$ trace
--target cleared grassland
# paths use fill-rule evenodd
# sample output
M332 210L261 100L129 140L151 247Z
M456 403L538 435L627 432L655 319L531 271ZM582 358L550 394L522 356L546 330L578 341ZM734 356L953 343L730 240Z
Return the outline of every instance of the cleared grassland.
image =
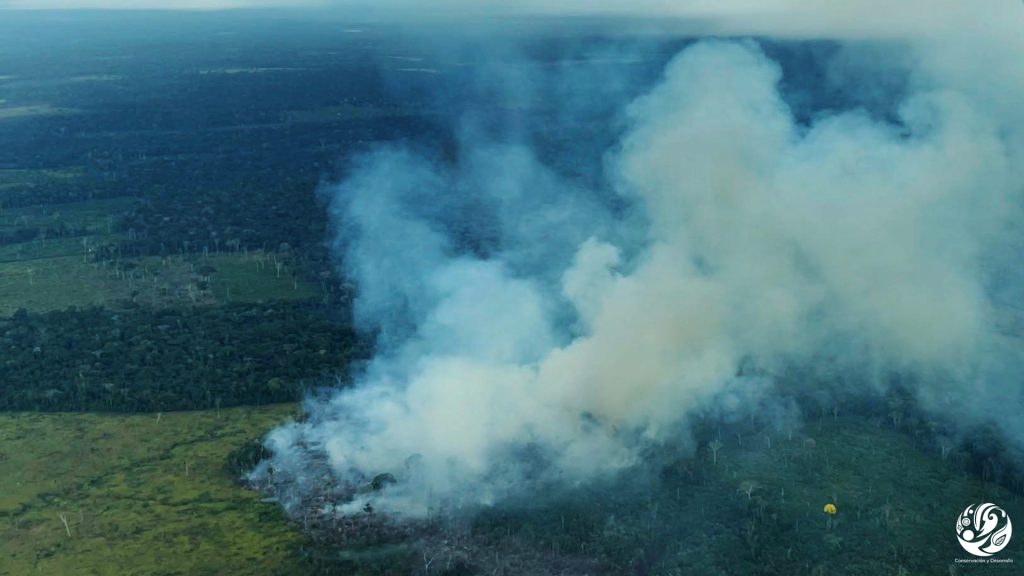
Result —
M639 551L661 549L659 574L841 574L863 576L886 574L1011 574L1013 565L956 566L956 559L969 556L957 544L953 522L969 503L996 502L1013 518L1024 517L1020 496L967 474L933 454L920 451L909 436L854 418L823 418L790 435L775 433L724 437L716 457L703 448L663 470L660 480L630 474L608 485L533 495L528 504L487 509L472 524L487 559L528 549L573 554L578 550L608 560L611 573L631 574ZM331 574L406 574L416 551L385 547L332 550L313 546L286 522L277 506L235 485L225 467L227 453L295 413L293 404L266 407L142 416L0 414L0 574L175 575L313 574L302 562L300 547L314 554ZM828 502L836 503L839 513L831 520L821 509Z
M313 299L321 296L321 287L301 278L289 263L287 255L254 251L223 251L182 256L127 258L113 262L97 262L93 252L102 245L123 240L114 223L120 215L131 210L137 200L133 198L107 198L80 202L5 208L0 204L0 234L28 229L42 231L60 228L77 231L73 236L51 237L40 231L34 239L0 246L0 316L8 316L21 308L37 312L92 305L118 306L129 301L148 306L212 305L236 302ZM0 192L7 186L50 186L81 177L80 169L64 170L0 170Z
M71 166L66 168L54 169L39 169L35 170L25 169L0 169L0 192L12 188L22 186L36 187L54 183L67 182L81 177L84 172L83 167Z
M211 305L232 302L255 302L280 299L299 300L314 298L320 293L318 287L296 277L285 267L279 275L268 256L261 261L256 256L220 255L194 261L178 258L144 258L133 260L135 268L129 273L89 261L81 256L53 256L11 261L0 263L0 315L8 316L21 308L37 312L92 305L114 306L133 299L139 303L154 306L167 306L201 304ZM214 271L203 271L204 266L210 266Z
M122 197L52 205L40 205L11 208L0 210L0 230L33 227L43 228L62 224L71 228L87 230L89 235L100 235L111 234L115 219L119 215L131 209L136 202L134 198ZM51 179L76 178L74 171L50 176ZM0 174L0 186L4 185L4 175Z
M258 437L294 412L293 405L134 416L82 414L0 414L0 575L171 575L298 574L296 549L303 537L288 525L277 506L236 485L224 465L227 454L247 440Z

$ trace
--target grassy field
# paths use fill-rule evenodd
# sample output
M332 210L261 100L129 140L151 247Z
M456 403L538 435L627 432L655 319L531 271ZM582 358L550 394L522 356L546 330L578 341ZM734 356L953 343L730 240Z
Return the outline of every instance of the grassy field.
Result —
M32 170L24 169L0 169L0 192L12 188L22 186L36 187L56 182L57 183L65 182L82 177L83 168L75 166L58 169Z
M292 405L144 416L1 414L0 422L0 575L36 575L265 575L298 573L296 549L302 537L286 523L275 504L261 502L259 496L236 485L225 467L226 454L249 439L256 438L294 412Z
M116 217L131 209L136 202L135 198L111 198L55 205L40 205L11 208L0 211L0 230L28 227L43 227L64 224L70 228L87 230L92 235L111 234ZM49 176L54 179L71 178L78 177L74 171L68 171ZM0 175L0 187L4 177Z
M130 260L134 268L128 272L92 262L82 256L43 256L0 263L0 315L8 316L21 308L33 311L57 310L71 306L104 305L116 307L122 303L133 299L139 303L158 307L193 304L213 304L233 302L254 302L277 299L296 300L315 298L319 293L319 288L294 276L292 270L284 267L278 276L271 255L213 255L208 258L143 258Z
M823 419L794 434L724 435L716 457L706 447L653 475L637 472L603 486L580 487L558 493L533 493L527 502L514 502L484 512L472 523L484 572L511 575L505 560L526 549L559 561L578 556L602 559L607 574L823 575L1014 575L1014 565L964 566L954 561L968 556L956 543L953 522L969 503L996 502L1013 518L1024 517L1024 504L1018 496L966 474L936 455L918 450L908 436L855 418ZM235 485L225 467L226 454L294 413L292 404L266 407L142 416L5 414L0 424L0 575L114 574L118 575L311 574L297 550L309 543L284 520L277 506ZM347 552L318 549L331 574L406 574L408 563L386 569L370 552L367 566ZM821 509L826 503L835 502L839 513L831 519ZM1019 548L1012 543L1002 556L1011 558Z
M88 232L85 236L61 238L43 238L0 247L0 315L10 315L21 307L33 311L45 311L92 304L114 306L134 298L139 303L157 306L317 298L320 288L303 280L286 264L277 269L278 255L259 252L180 256L165 258L152 257L125 259L117 266L95 262L90 252L94 247L119 239L112 226L116 216L131 208L134 199L116 198L51 206L31 206L0 211L0 230L52 226L58 223ZM33 177L20 171L16 174L0 174L0 183ZM73 173L59 173L52 178L73 177Z
M41 239L25 242L0 246L0 266L10 263L15 263L37 261L54 258L73 257L84 262L91 262L87 250L105 241L114 241L118 237L113 234L97 234L85 238L79 237L72 237Z
M216 269L212 276L211 285L212 296L219 301L246 302L280 299L290 300L316 298L320 293L320 287L298 278L295 271L284 265L278 274L274 261L274 255L253 253L249 256L223 254L210 256L206 263Z
M115 307L131 300L143 305L162 306L313 299L320 295L320 287L302 279L282 255L261 252L223 251L206 255L196 254L164 258L152 257L123 259L116 264L96 262L92 252L96 247L122 239L115 230L116 218L131 209L136 200L132 198L110 198L81 202L0 209L0 232L63 226L86 233L75 237L49 238L41 237L28 241L0 246L0 316L7 316L22 308L32 311L50 311L72 306L103 305ZM59 181L80 177L80 170L0 170L0 187Z
M1013 517L1024 517L1024 504L1016 495L958 470L952 463L916 448L910 436L855 418L826 418L808 425L802 434L771 439L766 433L753 438L724 438L718 463L711 466L718 481L732 485L732 497L746 503L755 516L758 506L779 515L779 524L762 518L742 531L751 562L785 565L787 553L801 559L808 574L952 574L955 558L970 557L959 547L953 530L957 516L971 503L996 502ZM1009 574L1004 566L972 567L971 574ZM834 501L839 511L830 524L822 506Z

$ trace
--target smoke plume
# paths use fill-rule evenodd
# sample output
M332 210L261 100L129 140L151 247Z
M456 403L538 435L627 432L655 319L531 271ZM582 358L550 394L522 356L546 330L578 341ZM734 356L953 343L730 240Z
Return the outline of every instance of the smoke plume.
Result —
M911 38L878 51L905 64L905 89L892 109L879 116L863 108L818 111L805 121L784 97L783 68L754 40L709 40L686 47L667 64L659 80L621 110L622 134L605 153L602 186L583 186L528 142L504 142L464 130L457 161L444 161L407 147L383 145L355 160L345 180L329 188L339 262L358 287L354 313L359 326L378 332L378 353L353 385L307 402L308 419L277 428L266 440L275 457L254 473L278 485L286 506L295 506L312 492L336 490L340 514L370 506L394 515L416 517L438 508L486 505L542 485L587 482L638 464L646 447L689 444L687 419L702 410L737 410L767 389L763 378L741 374L744 362L771 369L826 360L869 374L895 370L919 375L921 398L934 410L959 410L967 420L1003 422L1008 435L1022 437L1003 416L1022 405L1020 342L1007 324L1021 293L1012 260L1020 254L1019 219L1024 143L1021 41L999 31L981 34L988 15L954 33L944 26L960 9L929 17L920 30L896 30L873 19L827 19L819 31L801 16L784 26L742 11L722 21L736 34L859 36L865 30ZM831 79L849 93L861 89L864 76L894 73L884 65L859 60L854 50L829 65ZM380 490L359 490L384 472L398 480Z

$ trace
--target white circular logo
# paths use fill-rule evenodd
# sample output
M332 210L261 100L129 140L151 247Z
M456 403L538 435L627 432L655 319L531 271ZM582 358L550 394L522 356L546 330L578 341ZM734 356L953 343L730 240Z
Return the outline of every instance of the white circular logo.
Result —
M1012 524L1008 515L1002 509L991 503L968 506L958 518L956 527L958 539L961 545L967 552L980 557L987 557L999 552L1009 543L1012 533Z

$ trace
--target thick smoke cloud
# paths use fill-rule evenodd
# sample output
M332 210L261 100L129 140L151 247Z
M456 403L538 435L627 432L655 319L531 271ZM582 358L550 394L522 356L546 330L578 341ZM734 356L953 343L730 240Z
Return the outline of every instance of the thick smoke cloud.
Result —
M994 419L1019 438L1005 412L1021 405L1020 341L1005 334L1006 294L1020 294L1011 261L1017 256L1024 124L1012 103L1024 95L1024 82L1009 64L1020 46L1001 37L967 46L975 29L940 46L928 40L910 44L911 87L889 120L856 109L819 114L809 123L800 122L782 95L780 66L749 41L707 41L688 47L669 63L659 83L625 109L626 132L605 159L615 203L571 183L528 146L468 138L455 165L399 147L383 147L356 160L348 178L330 190L343 272L357 283L356 320L380 332L379 353L354 385L308 403L309 419L281 427L267 438L274 455L255 475L279 486L285 506L295 506L312 493L334 493L341 513L359 512L366 504L395 515L422 516L432 509L487 504L546 483L585 482L636 465L647 446L688 443L687 418L702 410L723 410L722 397L755 397L766 389L764 379L738 375L744 362L767 369L827 359L869 373L899 370L920 376L922 399L937 411L954 404L968 420ZM383 472L399 480L380 491L358 490Z

